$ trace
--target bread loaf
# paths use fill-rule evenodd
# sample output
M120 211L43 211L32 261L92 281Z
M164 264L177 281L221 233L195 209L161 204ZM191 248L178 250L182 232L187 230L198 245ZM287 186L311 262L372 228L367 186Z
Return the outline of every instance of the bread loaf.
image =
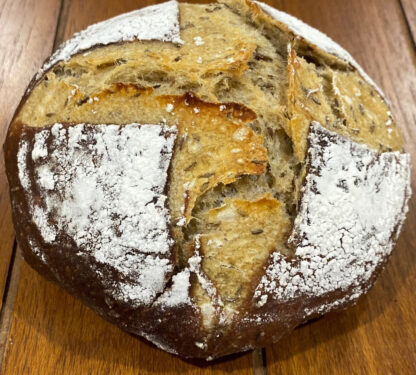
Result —
M388 260L404 220L410 191L410 165L398 127L382 92L347 52L326 36L298 20L263 3L246 0L227 0L207 5L193 5L172 1L134 11L89 27L62 45L45 63L30 84L9 128L4 150L17 239L27 262L43 275L76 296L104 318L131 333L145 338L162 349L182 356L211 359L275 342L308 319L354 304L372 285Z

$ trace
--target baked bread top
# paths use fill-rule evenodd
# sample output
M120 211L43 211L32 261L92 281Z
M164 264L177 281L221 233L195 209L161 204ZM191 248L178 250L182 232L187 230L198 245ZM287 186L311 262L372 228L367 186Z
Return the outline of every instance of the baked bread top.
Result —
M135 11L92 26L74 36L52 55L32 81L9 129L5 150L17 238L30 265L78 296L102 316L129 331L145 337L163 349L189 357L212 358L275 341L302 322L333 309L348 306L371 287L388 258L405 217L409 195L409 155L403 152L401 136L383 94L346 51L315 29L262 3L235 0L206 5L178 4L173 1Z

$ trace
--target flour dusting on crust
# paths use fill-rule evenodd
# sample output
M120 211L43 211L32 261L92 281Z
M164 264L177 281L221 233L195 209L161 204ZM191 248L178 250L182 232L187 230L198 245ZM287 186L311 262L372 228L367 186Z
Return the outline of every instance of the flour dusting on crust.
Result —
M223 306L223 303L218 295L217 290L212 282L204 273L201 265L202 261L202 257L200 254L200 245L201 247L200 239L200 235L197 235L194 242L195 246L194 254L188 259L189 267L190 271L196 275L201 286L204 289L215 305Z
M135 305L148 304L164 289L167 279L173 271L171 248L173 243L169 230L170 218L166 203L165 185L177 129L159 125L94 125L80 124L73 126L56 124L37 133L30 139L23 133L18 153L18 170L20 182L25 192L32 221L38 229L44 242L51 245L60 246L70 239L79 250L74 256L85 257L92 256L98 262L115 270L121 277L115 288L114 297ZM32 246L35 255L39 255L38 247Z
M254 2L266 13L279 22L284 24L295 34L303 38L310 43L326 52L335 56L345 61L354 67L367 82L373 86L384 100L387 101L387 100L383 92L378 86L367 74L356 60L351 55L351 54L325 34L307 24L295 17L287 13L278 10L264 3L257 1Z
M190 272L188 268L187 268L172 277L172 285L170 289L166 291L156 300L156 305L168 306L166 307L178 306L184 304L190 305L191 303L189 292L191 286L190 279Z
M73 37L62 45L59 48L44 65L37 75L37 79L55 64L60 61L66 61L72 56L78 53L89 49L97 45L107 45L118 42L125 42L137 40L159 40L164 42L183 43L180 37L178 3L175 1L170 1L165 3L149 6L145 8L126 13L99 23L90 26L79 33L75 33Z
M380 154L364 145L358 144L325 129L315 122L311 126L309 135L308 168L305 184L302 189L302 196L299 213L294 222L294 228L289 240L296 248L295 257L290 259L277 252L272 254L270 264L255 293L255 297L259 302L264 294L283 301L290 300L302 296L322 296L335 290L348 291L353 300L363 293L377 266L387 259L397 238L407 210L407 201L410 195L410 164L409 155L396 152L389 152Z

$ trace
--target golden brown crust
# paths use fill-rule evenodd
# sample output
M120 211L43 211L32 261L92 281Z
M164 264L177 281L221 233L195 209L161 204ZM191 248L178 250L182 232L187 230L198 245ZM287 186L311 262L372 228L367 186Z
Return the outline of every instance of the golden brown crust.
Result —
M191 214L197 198L221 183L225 185L233 182L244 174L258 175L265 172L267 161L266 150L263 146L263 137L256 134L245 124L255 119L255 114L244 106L233 103L216 104L203 102L190 93L184 97L167 96L156 98L162 107L172 106L170 111L178 121L178 137L185 140L180 143L180 152L177 153L173 163L176 172L171 179L171 191L174 195L172 200L178 200L178 197L185 197L181 214L186 218L186 224L191 218ZM171 206L174 218L179 217L175 207ZM227 144L226 148L220 145Z
M207 275L213 282L222 298L226 302L229 310L228 317L231 321L233 313L241 312L241 308L254 293L253 280L261 275L270 253L284 244L288 236L290 226L290 222L281 202L267 194L253 201L238 199L226 199L222 206L210 210L206 213L205 222L206 228L215 228L200 234L201 253L204 257L203 269ZM215 281L221 279L221 283ZM236 232L235 228L240 228Z
M288 124L288 133L290 134L294 144L294 151L299 160L303 161L305 157L307 145L307 137L310 123L315 120L322 124L328 124L335 123L336 119L328 103L324 93L324 82L315 69L313 64L309 64L303 59L298 56L292 44L290 44L288 55L288 68L287 66L289 80L288 97L288 109L290 117Z

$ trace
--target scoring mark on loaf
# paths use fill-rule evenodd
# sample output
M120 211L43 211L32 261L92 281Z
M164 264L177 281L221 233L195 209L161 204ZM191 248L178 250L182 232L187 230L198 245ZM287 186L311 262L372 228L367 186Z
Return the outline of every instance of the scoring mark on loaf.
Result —
M379 153L331 132L314 122L310 127L308 157L308 173L303 187L300 207L289 242L296 247L295 259L290 259L277 252L271 254L270 263L255 293L255 298L259 307L265 304L269 296L275 299L286 301L302 296L321 296L336 290L349 291L351 299L355 299L364 292L376 269L389 255L397 238L407 210L407 204L410 194L410 164L409 155L397 152Z
M71 246L79 252L73 256L92 257L99 263L110 267L120 274L120 281L114 289L114 298L136 305L151 303L158 294L163 291L168 278L173 270L171 247L174 243L169 231L170 217L166 204L166 191L167 173L177 132L176 128L158 125L96 125L80 124L73 126L56 124L42 130L24 127L17 156L19 179L25 193L31 221L36 225L44 242L53 246ZM38 250L45 246L31 247L35 255L45 260Z
M324 33L314 28L295 17L291 15L276 9L262 2L254 1L263 11L277 21L280 22L284 29L288 29L308 42L313 45L316 46L324 51L341 59L353 66L367 82L373 86L384 100L388 102L382 90L378 86L367 74L354 58L351 55L351 54Z
M43 74L58 62L67 60L74 55L98 45L107 45L119 42L125 42L137 40L156 40L181 44L184 42L180 38L178 2L174 1L170 1L165 3L150 6L114 17L107 20L90 26L79 33L75 33L72 38L60 46L58 50L50 57L36 76L36 80L40 78Z

